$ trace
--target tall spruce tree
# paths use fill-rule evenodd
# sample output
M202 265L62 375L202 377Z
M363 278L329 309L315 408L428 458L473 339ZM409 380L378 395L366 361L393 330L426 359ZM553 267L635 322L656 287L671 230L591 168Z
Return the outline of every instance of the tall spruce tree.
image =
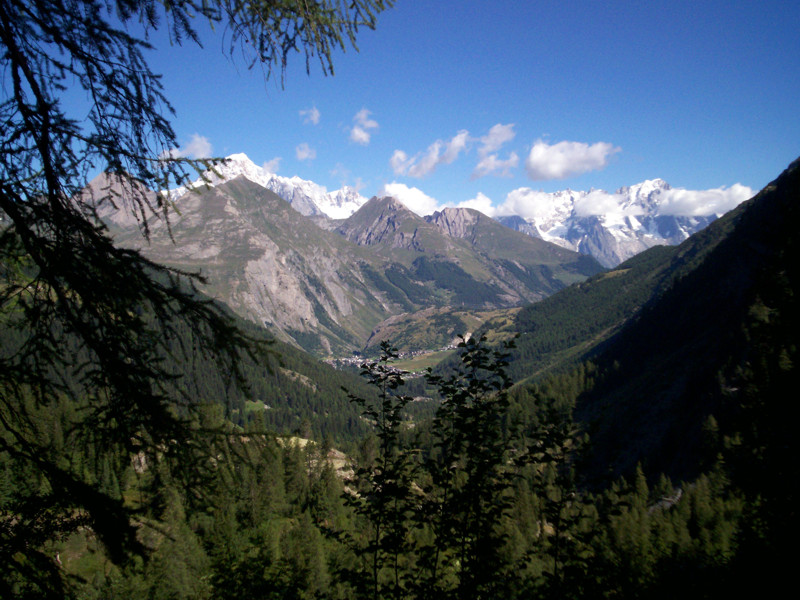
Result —
M278 75L283 80L290 55L304 54L307 71L315 58L324 74L333 73L333 51L353 45L359 27L374 27L376 17L392 0L314 1L185 0L154 2L150 0L6 0L0 4L0 293L0 457L34 484L16 487L0 511L0 596L63 596L65 592L56 560L42 550L45 541L87 525L102 539L111 556L119 562L139 547L128 506L99 487L95 470L104 466L126 466L135 455L143 465L161 461L183 480L179 489L197 489L197 475L215 453L201 434L203 423L181 381L181 357L198 353L207 355L219 368L241 384L240 360L243 354L260 355L266 346L238 329L224 310L197 297L192 287L201 278L151 263L137 252L116 247L98 217L98 208L108 203L133 213L147 237L151 219L170 220L167 195L149 192L186 182L191 173L205 170L209 162L175 158L169 153L177 144L169 120L172 110L158 75L151 70L145 58L148 34L159 27L167 29L172 43L200 42L193 24L197 18L225 25L231 52L243 48L268 77ZM69 456L58 453L36 419L62 402L77 407L64 433L68 450L90 458L77 469ZM107 172L113 185L93 194L84 192L88 175L98 168ZM75 114L63 97L69 87L84 92L89 111ZM174 344L180 326L190 329L192 344Z
M428 466L433 485L426 492L434 539L432 546L426 550L422 561L427 567L425 595L432 597L489 598L502 596L507 565L503 552L506 536L501 523L510 509L513 478L506 424L508 401L507 393L512 383L504 371L511 342L498 349L489 348L485 338L471 339L459 343L461 362L456 372L446 377L428 374L428 381L437 387L442 398L442 404L434 420L433 429L437 449Z
M355 489L345 493L344 498L354 509L365 528L363 539L354 539L354 549L361 562L350 576L359 597L382 598L405 598L410 590L411 576L408 569L408 563L411 552L410 534L413 506L412 486L413 476L412 454L401 442L401 435L406 417L404 410L412 398L399 392L406 373L389 364L398 357L396 349L384 340L381 344L381 356L377 361L367 362L362 365L362 375L378 392L376 400L350 395L351 400L362 407L362 416L374 425L377 446L374 458L357 468L354 479Z

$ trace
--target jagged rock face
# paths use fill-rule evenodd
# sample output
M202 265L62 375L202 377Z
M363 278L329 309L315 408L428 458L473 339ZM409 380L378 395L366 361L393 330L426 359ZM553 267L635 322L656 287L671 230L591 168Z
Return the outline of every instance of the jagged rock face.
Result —
M573 229L574 234L567 238L565 247L570 247L582 253L593 256L602 264L608 267L618 264L622 259L636 254L648 248L637 238L621 240L604 227L600 220L595 217L587 220L579 230Z
M373 198L339 226L336 231L350 241L361 246L377 246L413 250L417 252L426 252L425 235L428 224L421 218L409 210L399 201L390 197Z
M530 223L518 215L513 215L511 216L499 216L496 220L503 225L513 230L518 231L535 238L541 239L542 237L538 229L535 224Z
M305 335L314 335L314 350L325 355L337 348L357 346L361 336L367 337L373 325L389 315L389 310L364 282L358 263L364 258L355 249L342 247L347 243L337 235L319 229L273 193L244 179L240 178L211 189L183 195L178 201L180 213L171 221L172 239L161 222L153 228L150 244L144 243L138 232L111 224L114 235L122 244L139 248L152 259L187 270L202 272L209 282L204 291L228 304L240 314L266 326L283 339L294 341Z
M371 216L369 222L364 222L362 227L356 228L345 225L339 228L339 232L347 239L361 246L368 246L380 244L386 244L393 247L406 247L413 242L413 233L409 237L402 229L404 207L394 199L385 199Z
M433 223L448 235L452 237L465 239L472 236L474 227L481 215L476 211L466 209L450 208L446 208L441 211L437 212L426 218L429 222Z

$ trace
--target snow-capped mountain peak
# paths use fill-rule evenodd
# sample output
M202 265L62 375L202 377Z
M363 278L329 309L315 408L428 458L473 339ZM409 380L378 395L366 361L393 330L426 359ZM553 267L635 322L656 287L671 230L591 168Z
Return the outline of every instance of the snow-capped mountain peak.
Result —
M296 176L289 178L278 175L258 166L245 153L237 153L226 157L225 162L219 164L189 185L171 191L170 195L173 200L177 200L189 190L207 185L215 186L241 176L275 193L288 202L300 213L306 215L315 215L322 214L334 219L347 218L368 200L362 196L354 188L346 187L330 192L323 186Z
M523 188L512 191L507 199L513 211L497 218L510 227L570 249L592 255L605 266L612 267L653 245L678 243L716 218L716 214L697 216L681 210L681 190L673 190L665 180L655 178L610 192L599 189L580 191L567 189L550 193ZM291 204L295 210L306 216L323 215L332 219L347 219L368 201L356 188L346 187L330 192L323 186L296 176L283 177L257 165L244 152L231 155L222 163L188 186L171 191L171 197L176 201L190 189L207 185L214 186L241 176L273 192ZM707 202L718 201L715 196Z
M714 219L713 215L706 217L688 217L662 213L662 203L668 203L671 187L663 179L652 179L627 187L623 187L612 193L595 189L577 192L566 190L552 193L534 192L527 200L528 211L523 222L506 220L509 226L568 248L592 255L605 266L611 267L654 245L678 243ZM543 207L535 211L529 209L537 205Z

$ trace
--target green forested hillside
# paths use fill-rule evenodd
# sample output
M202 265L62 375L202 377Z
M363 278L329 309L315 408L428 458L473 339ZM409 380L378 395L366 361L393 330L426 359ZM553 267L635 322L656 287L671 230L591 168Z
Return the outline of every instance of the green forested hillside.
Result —
M668 254L670 267L656 292L621 329L593 350L591 360L516 391L517 411L531 416L546 398L562 410L571 412L588 440L578 469L585 486L607 490L616 477L642 469L653 479L660 473L698 485L707 477L716 478L718 498L738 498L741 520L718 527L735 529L734 544L720 554L726 567L718 570L718 587L707 597L721 597L729 585L752 591L763 585L774 590L791 576L791 557L798 531L798 447L795 429L799 414L792 393L798 386L798 296L800 253L796 224L800 197L800 160L794 163L759 195L714 225ZM679 568L684 574L698 565L694 561ZM707 514L721 517L720 506ZM722 533L715 528L711 540Z
M590 424L597 463L625 469L642 460L653 470L687 477L703 466L696 461L706 443L703 430L720 428L716 435L730 435L744 425L743 416L753 410L762 418L782 412L788 423L793 421L794 405L785 401L795 370L798 334L797 307L798 266L800 259L796 226L800 193L800 165L796 163L751 201L734 212L719 227L705 231L702 238L715 237L716 243L708 243L698 252L698 244L678 247L673 262L682 262L670 277L669 286L652 302L645 304L632 323L606 342L594 361L602 375L592 391L579 399L577 416ZM785 434L771 428L757 434L778 442ZM761 426L754 421L746 426L752 430ZM618 440L624 434L626 449Z
M582 442L552 387L535 391L534 411L525 418L517 412L521 397L507 394L512 381L505 375L503 354L475 341L462 345L458 372L428 379L446 400L429 427L408 428L407 409L411 399L398 394L399 374L385 361L373 363L364 371L378 394L357 398L356 405L375 430L349 457L349 473L336 470L341 455L323 443L302 447L290 441L279 442L251 426L216 454L200 496L186 496L160 463L107 465L91 483L110 498L134 508L142 555L129 561L112 560L89 527L41 542L43 561L55 556L65 579L59 593L74 598L491 598L674 598L713 598L734 588L731 566L739 555L745 510L741 493L731 490L719 470L684 483L663 477L650 484L641 470L593 494L579 487L574 468ZM35 473L19 469L0 453L3 482L0 499L4 514L14 514L19 492L42 481ZM42 588L37 565L30 565L29 576L3 579L17 597L37 597ZM48 443L55 452L66 448L56 437ZM71 452L76 466L92 457ZM42 434L53 424L45 419Z
M257 426L279 434L298 434L302 437L320 440L328 439L340 445L349 445L362 438L368 429L358 416L358 412L352 407L343 388L360 390L364 387L359 378L352 373L335 369L288 344L272 341L271 346L275 356L265 364L246 360L242 367L249 386L243 391L227 384L224 375L210 368L202 359L188 365L189 371L186 382L192 396L203 402L222 402L227 409L226 416L233 423L243 428ZM242 326L259 336L256 327L242 322Z
M742 214L751 205L747 202L719 219L678 246L656 246L623 263L616 268L594 276L585 281L566 288L556 295L522 309L516 316L513 324L504 324L499 333L518 334L517 347L512 355L510 371L518 382L556 367L560 368L594 355L647 305L657 302L673 284L692 273L733 229ZM490 322L482 331L490 330Z

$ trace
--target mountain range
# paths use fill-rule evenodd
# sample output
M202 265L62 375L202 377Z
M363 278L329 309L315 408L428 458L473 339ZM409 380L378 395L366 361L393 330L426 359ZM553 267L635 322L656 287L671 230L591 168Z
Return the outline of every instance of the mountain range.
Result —
M176 201L190 190L217 185L241 176L273 192L288 202L299 213L306 216L322 215L331 219L346 219L367 202L367 198L362 196L353 188L347 186L329 193L323 186L296 176L289 178L278 175L256 165L243 153L229 155L225 161L216 166L190 185L171 190L170 197Z
M497 216L497 220L508 227L527 234L594 257L604 266L610 268L655 245L673 245L681 242L721 215L689 216L672 214L668 209L671 186L661 179L653 179L619 189L613 195L599 190L580 191L565 190L552 193L534 192L523 217L518 215ZM228 156L226 161L190 186L172 190L171 197L178 200L189 189L230 181L240 175L274 192L289 203L301 214L315 218L322 227L334 227L327 221L346 219L369 200L353 188L347 186L329 193L325 187L298 177L282 177L254 164L244 153Z
M599 270L590 259L544 241L504 229L495 220L470 209L446 209L422 219L391 198L374 198L327 232L355 257L364 251L384 261L383 281L392 282L394 271L407 274L405 301L417 309L425 303L413 293L415 283L439 294L452 293L430 317L454 329L452 301L465 295L483 307L502 305L498 280L484 279L482 289L470 261L482 257L511 273L521 251L532 259L525 267L542 276L546 260L552 277L535 279L543 299L533 303L517 299L534 291L533 277L516 279L517 295L506 289L508 305L519 302L523 307L488 320L474 332L495 339L517 337L506 368L515 383L523 413L536 414L526 401L538 405L552 397L566 399L577 423L592 441L581 467L588 483L603 485L641 465L648 473L664 473L676 479L692 479L724 459L734 461L738 484L793 510L797 489L795 406L789 400L796 383L798 325L797 294L800 247L796 227L800 186L800 159L751 199L675 246L655 246L608 270ZM255 193L241 177L214 189L229 196ZM376 264L362 257L362 277ZM462 265L469 278L459 279L452 265ZM544 293L547 282L562 289ZM204 192L193 197L211 204ZM383 322L396 325L397 315Z
M561 191L550 194L538 194L534 216L524 219L519 216L502 216L497 219L508 227L594 257L604 266L610 268L653 246L678 244L716 219L720 215L690 216L667 214L663 207L671 189L668 183L659 178L619 189L613 194L595 191ZM602 208L608 197L614 197L614 207Z
M437 307L483 310L518 306L535 301L603 269L594 259L506 228L478 212L468 209L448 209L425 220L390 198L372 198L346 219L330 224L333 230L322 228L274 192L243 175L210 187L198 187L194 192L173 194L175 211L169 224L159 220L151 223L149 242L142 238L138 223L108 206L101 213L119 244L141 249L150 259L182 269L201 272L209 282L202 290L232 307L237 313L266 327L277 336L319 356L341 356L364 350L374 328L395 315ZM438 323L438 334L449 341L463 331L458 323ZM96 180L94 188L105 185Z
M151 259L183 269L201 272L209 282L203 291L231 306L237 313L268 328L276 336L318 356L343 356L376 348L386 330L397 334L396 327L387 328L399 315L424 314L426 339L394 340L405 351L448 345L469 329L463 317L441 318L442 311L470 315L469 322L481 321L480 312L527 305L595 274L653 245L677 243L715 218L658 215L668 184L658 179L617 191L617 213L587 215L586 205L595 192L559 192L538 198L536 214L527 220L517 217L491 218L471 208L445 208L423 218L392 197L367 199L348 187L330 193L323 187L296 177L284 178L257 166L243 154L235 154L190 185L169 193L175 210L171 222L152 222L149 242L142 240L139 221L109 205L99 211L119 243L142 249ZM101 176L89 186L96 191L110 184Z

